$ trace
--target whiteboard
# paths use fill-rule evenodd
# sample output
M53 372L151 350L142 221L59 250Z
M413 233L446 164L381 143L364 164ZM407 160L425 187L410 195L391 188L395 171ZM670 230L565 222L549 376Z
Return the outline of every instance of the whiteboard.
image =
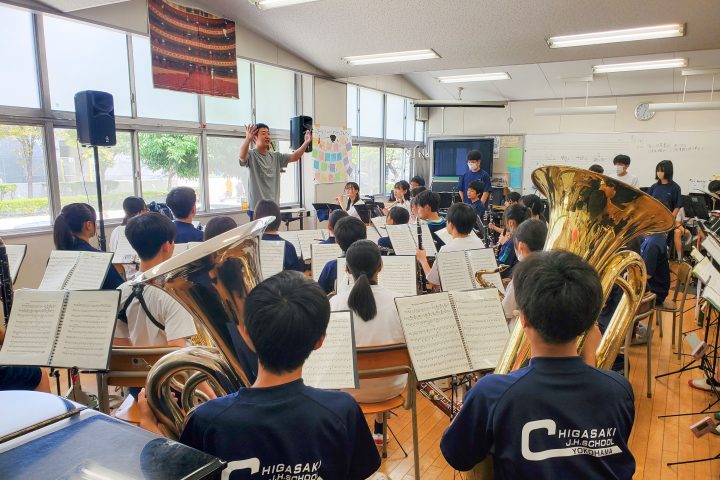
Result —
M525 150L523 162L523 193L535 193L536 189L531 180L531 172L538 167L551 164L572 166L580 168L587 168L595 163L600 164L605 170L605 174L612 174L616 171L611 161L617 154L627 154L631 159L630 172L637 176L641 187L649 186L654 183L655 167L661 160L672 160L674 168L674 179L680 186L684 195L697 188L705 189L711 176L720 173L720 132L702 132L603 133L595 134L559 134L525 135Z

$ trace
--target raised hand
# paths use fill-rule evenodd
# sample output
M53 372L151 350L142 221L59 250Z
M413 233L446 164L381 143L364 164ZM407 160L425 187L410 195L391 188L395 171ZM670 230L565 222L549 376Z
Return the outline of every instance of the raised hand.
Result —
M252 139L256 133L257 133L258 129L255 124L247 125L246 123L245 127L246 133L246 138L248 138Z
M309 143L312 139L311 131L306 129L304 137L304 141L305 143Z

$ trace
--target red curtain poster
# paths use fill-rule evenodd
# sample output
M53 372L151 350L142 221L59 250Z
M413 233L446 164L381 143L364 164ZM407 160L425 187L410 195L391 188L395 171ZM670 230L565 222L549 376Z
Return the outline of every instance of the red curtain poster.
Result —
M154 87L217 96L238 98L238 88L235 22L218 17L198 9L186 7L164 0L148 0L148 13Z

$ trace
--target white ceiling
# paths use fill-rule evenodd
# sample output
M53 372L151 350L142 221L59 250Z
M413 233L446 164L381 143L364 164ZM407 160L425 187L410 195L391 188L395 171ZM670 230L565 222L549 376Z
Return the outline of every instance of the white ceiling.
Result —
M66 12L70 12L90 8L108 5L115 3L121 3L129 0L38 0L39 2L61 11Z
M482 85L468 85L462 98L480 100L554 98L584 95L585 85L569 85L566 92L560 76L587 74L593 64L650 55L648 59L687 56L692 67L720 66L720 0L322 0L283 8L259 11L246 0L193 0L196 4L213 13L235 20L238 24L279 45L335 78L371 75L404 74L432 98L445 99L457 96L456 87L441 87L434 78L438 74L453 74L500 70L511 72L512 80ZM544 40L548 36L652 25L684 21L687 32L685 37L573 48L549 49ZM670 71L620 73L598 78L591 86L591 95L620 95L682 91L682 78ZM351 67L340 60L342 56L433 48L442 59ZM694 77L689 81L694 89L705 89L701 79Z

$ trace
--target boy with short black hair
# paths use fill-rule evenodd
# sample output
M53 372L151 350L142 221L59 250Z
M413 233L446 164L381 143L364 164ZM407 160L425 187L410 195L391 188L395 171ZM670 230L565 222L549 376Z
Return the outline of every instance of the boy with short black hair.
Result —
M330 234L328 238L319 242L322 244L335 244L336 242L334 235L334 228L337 223L340 219L348 216L347 210L339 209L331 212L328 219L328 230Z
M617 171L610 176L633 187L638 188L639 182L638 177L628 172L631 161L630 157L623 154L621 154L614 157L613 163Z
M512 205L506 209L504 214L506 233L500 237L499 242L501 246L497 258L499 264L507 265L509 268L500 274L502 278L510 278L512 275L512 270L518 260L515 254L514 245L512 241L512 237L515 230L520 224L529 219L532 211L519 203Z
M443 246L438 250L438 256L445 252L452 252L486 248L483 242L474 232L473 228L477 219L474 209L467 204L463 203L455 203L449 208L447 216L447 230L454 239ZM440 280L437 260L431 267L427 259L427 254L425 249L416 249L416 256L427 278L427 280L431 285L440 285Z
M302 272L306 268L303 262L299 259L294 246L288 241L282 238L278 233L281 223L281 213L278 204L270 200L262 200L255 205L254 214L254 218L257 219L272 216L276 217L274 221L268 224L262 236L262 240L284 242L284 251L283 270L294 270Z
M360 480L370 477L380 467L380 458L362 412L351 396L342 392L316 389L303 384L302 366L312 352L322 346L330 315L330 306L325 294L316 283L297 272L284 271L263 281L250 292L245 302L244 321L236 326L245 341L258 355L258 376L253 386L202 404L189 417L179 441L229 462L223 478L269 480L277 478L314 478ZM154 423L143 399L144 425Z
M594 268L572 253L564 251L535 252L519 264L513 277L522 326L529 341L532 355L529 366L505 375L488 375L480 379L466 396L460 412L443 435L440 446L444 457L453 468L464 471L471 469L491 454L495 478L530 478L538 480L559 478L608 479L631 479L635 470L635 461L627 445L634 420L634 398L630 383L617 373L588 366L577 354L577 337L592 327L602 305L603 295L599 277Z
M386 220L386 224L393 225L400 225L409 223L410 218L410 214L408 210L404 208L394 209L396 208L391 208L388 213ZM380 237L377 242L378 246L389 249L392 249L392 243L388 235L387 237Z
M467 188L467 192L470 206L475 210L477 216L481 218L483 217L486 211L485 204L480 200L485 190L485 184L479 180L475 180L470 183Z
M176 229L175 243L201 242L203 239L203 233L192 224L193 219L196 213L196 201L197 199L195 191L189 187L182 186L171 189L166 198L166 203L172 212L175 218L174 222Z
M491 185L491 179L489 174L481 168L482 162L482 153L478 150L470 150L467 155L467 162L468 170L459 178L459 182L457 185L457 190L464 203L471 203L467 191L467 190L471 182L478 180L483 182L484 186L489 189ZM489 195L489 190L483 193L480 200L484 205L486 202Z
M431 233L437 249L440 249L445 243L434 233L446 227L446 219L440 216L438 212L440 203L440 198L438 194L431 191L427 190L420 193L415 199L417 216L426 222Z
M339 220L335 227L335 232L336 242L340 247L344 255L348 248L357 240L363 240L367 238L367 228L363 222L358 217L347 216ZM333 259L325 265L319 277L318 282L325 292L328 294L334 291L337 278L337 260Z
M204 241L208 240L237 227L235 220L228 216L218 216L210 219L205 227L204 234Z
M410 179L409 183L411 190L416 188L419 187L425 187L426 183L424 178L420 176L415 176Z

